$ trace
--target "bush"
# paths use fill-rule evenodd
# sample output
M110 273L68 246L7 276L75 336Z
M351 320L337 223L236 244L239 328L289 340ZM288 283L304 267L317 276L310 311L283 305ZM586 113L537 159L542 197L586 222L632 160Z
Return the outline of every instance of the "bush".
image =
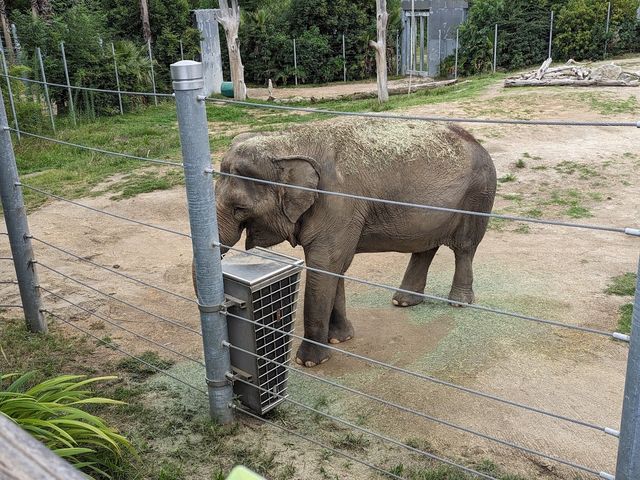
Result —
M99 417L85 411L82 407L93 405L122 405L123 402L100 397L93 397L91 391L86 388L96 382L114 379L115 377L88 378L78 375L65 375L50 379L30 387L28 386L36 373L32 372L23 375L9 374L0 376L0 413L16 423L60 456L79 468L110 479L108 471L116 467L126 451L135 453L129 441L110 427Z

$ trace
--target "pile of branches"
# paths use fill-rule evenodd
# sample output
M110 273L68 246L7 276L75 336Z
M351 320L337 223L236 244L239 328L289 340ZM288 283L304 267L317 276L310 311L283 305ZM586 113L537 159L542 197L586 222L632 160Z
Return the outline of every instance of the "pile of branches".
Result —
M589 67L588 64L583 64L570 60L563 66L551 67L552 59L548 58L537 71L529 72L505 79L505 87L542 86L610 86L633 87L640 86L640 71L633 72L625 70L621 67L612 63L593 68Z

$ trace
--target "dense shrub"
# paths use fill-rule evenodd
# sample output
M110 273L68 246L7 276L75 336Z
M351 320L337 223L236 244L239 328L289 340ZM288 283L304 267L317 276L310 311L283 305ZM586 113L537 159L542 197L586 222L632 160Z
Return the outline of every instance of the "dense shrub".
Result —
M547 59L550 15L551 10L555 11L553 55L558 61L573 58L578 60L603 58L606 40L609 54L618 54L638 49L640 40L637 13L640 0L613 0L609 35L605 33L608 0L477 0L472 3L467 20L460 29L460 69L463 74L472 74L490 70L493 62L494 26L499 24L498 64L502 69L512 70L539 63Z

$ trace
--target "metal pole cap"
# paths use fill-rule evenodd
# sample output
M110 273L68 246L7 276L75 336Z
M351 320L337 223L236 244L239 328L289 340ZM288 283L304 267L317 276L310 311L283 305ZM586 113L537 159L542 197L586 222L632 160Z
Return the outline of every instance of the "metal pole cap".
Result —
M174 90L195 90L203 88L204 84L202 63L191 60L182 60L170 65L171 76Z

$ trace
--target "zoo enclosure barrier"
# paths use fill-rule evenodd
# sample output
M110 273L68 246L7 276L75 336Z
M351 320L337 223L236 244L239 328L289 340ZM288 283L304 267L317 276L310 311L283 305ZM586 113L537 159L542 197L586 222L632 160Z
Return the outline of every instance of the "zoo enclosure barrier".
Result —
M466 394L595 431L619 440L617 471L614 475L463 426L291 366L288 357L270 357L246 350L229 342L226 318L251 323L255 322L231 313L225 304L220 261L220 247L241 251L231 246L221 245L217 236L213 176L229 176L257 183L311 191L321 195L332 195L399 206L590 230L596 230L638 237L640 232L637 228L593 225L467 211L359 196L343 192L334 192L275 182L217 171L211 164L206 115L206 102L237 104L257 108L283 109L325 114L422 121L449 121L493 124L640 127L640 122L585 122L542 120L505 120L411 116L367 113L350 113L226 100L208 100L201 94L202 73L200 63L187 61L174 64L172 70L184 164L98 149L26 132L22 134L76 148L184 169L190 217L191 234L123 216L68 199L20 181L15 163L10 133L18 130L9 126L3 102L0 108L0 188L8 231L1 234L10 238L12 257L0 258L4 261L13 261L23 305L2 305L1 308L23 308L29 329L46 333L45 313L97 340L98 336L72 322L62 314L43 307L41 295L45 294L161 349L205 368L206 378L202 385L194 385L117 346L111 348L192 389L208 396L211 414L223 422L232 421L234 412L239 411L393 478L404 478L383 468L254 414L233 401L233 382L246 383L249 387L264 390L233 373L230 367L230 351L240 351L295 374L414 416L527 454L545 459L594 477L623 480L640 479L640 381L640 295L636 294L631 336L503 310L487 306L466 304L429 294L420 294L423 298L440 302L455 303L481 311L631 343L621 429L565 415L471 388L344 350L332 345L319 344L324 348L410 378L439 385ZM22 194L24 188L79 208L169 234L191 239L196 261L196 274L200 297L196 300L99 264L65 247L59 246L29 232ZM199 306L201 331L104 292L44 261L34 259L33 242L144 287L157 290L183 302ZM204 361L167 347L55 292L51 286L43 286L37 277L37 265L57 276L139 312L203 338ZM359 432L426 458L444 463L480 478L494 477L335 416L276 392L269 392L286 402ZM305 270L391 291L403 291L389 285L306 266ZM266 324L259 327L302 341L314 343L290 332ZM259 252L246 252L259 258Z

